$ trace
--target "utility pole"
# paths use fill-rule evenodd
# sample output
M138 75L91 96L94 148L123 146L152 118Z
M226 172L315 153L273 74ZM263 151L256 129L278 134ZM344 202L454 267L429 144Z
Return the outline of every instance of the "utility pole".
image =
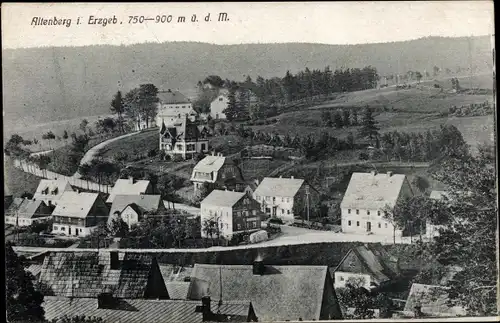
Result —
M306 194L306 198L307 214L307 220L309 223L310 218L309 209L309 185L306 185L305 190Z

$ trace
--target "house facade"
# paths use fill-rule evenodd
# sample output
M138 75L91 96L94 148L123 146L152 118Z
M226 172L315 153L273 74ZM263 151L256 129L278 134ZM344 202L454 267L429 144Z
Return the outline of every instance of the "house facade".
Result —
M294 204L302 205L305 209L307 206L307 200L309 200L309 206L313 205L318 202L319 196L318 192L303 179L296 179L292 176L291 178L275 178L267 177L262 180L253 193L253 198L260 203L262 211L268 216L281 218L285 223L293 223L295 216L299 216L299 214L294 214Z
M21 227L28 226L32 224L47 221L52 218L51 214L53 210L42 200L32 200L25 198L15 198L5 213L5 223Z
M166 91L160 91L157 96L159 100L158 104L158 108L156 120L156 125L161 125L164 123L168 125L172 124L178 119L186 117L192 122L197 120L198 113L194 110L191 102L188 98L178 91L170 89Z
M143 219L146 213L148 213L156 215L165 214L166 209L163 201L160 195L116 195L110 209L108 222L112 221L114 217L118 216L130 227Z
M244 182L241 170L234 162L234 161L226 157L221 154L208 156L197 163L192 172L191 180L194 185L194 192L197 193L202 187L204 182L217 187L230 189L238 191L242 190L244 187Z
M52 232L55 234L62 234L70 236L87 236L95 229L100 222L107 222L109 211L103 199L96 193L65 192L59 201L53 212L53 228Z
M370 248L366 246L359 246L348 251L348 252L334 270L334 284L335 288L343 288L349 283L356 283L368 290L389 283L400 275L400 272L397 260L390 256L387 252L379 250L384 247L376 248L374 247Z
M200 211L202 228L201 229L201 234L203 238L222 237L229 239L235 234L251 231L260 230L261 226L261 213L259 203L243 192L238 192L217 190L213 190L201 203Z
M210 107L210 117L215 120L225 120L226 118L226 114L225 116L224 110L226 110L228 106L229 100L226 94L221 94L211 102Z
M187 116L184 116L167 126L167 124L163 123L160 129L159 149L171 157L180 156L185 159L194 157L197 153L206 153L209 149L208 136L200 132L196 124L192 123Z
M59 200L65 192L70 192L74 191L69 182L65 180L60 180L56 179L52 180L48 179L41 179L39 184L34 194L33 199L38 200L43 200L47 205L52 206L57 205Z
M402 237L402 230L395 228L391 222L385 218L386 212L392 209L404 198L412 196L413 192L405 175L389 172L386 174L379 174L375 172L369 173L353 173L343 199L340 206L341 210L341 224L343 232L354 233L375 234L391 237L393 236Z

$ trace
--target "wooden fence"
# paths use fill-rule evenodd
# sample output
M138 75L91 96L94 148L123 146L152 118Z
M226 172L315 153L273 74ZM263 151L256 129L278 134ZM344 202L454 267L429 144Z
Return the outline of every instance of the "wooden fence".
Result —
M14 166L26 172L46 179L61 180L65 180L69 182L72 186L86 190L105 193L107 194L111 193L112 185L101 184L86 180L73 177L67 176L50 171L45 169L41 169L35 164L20 160L16 159L14 162Z

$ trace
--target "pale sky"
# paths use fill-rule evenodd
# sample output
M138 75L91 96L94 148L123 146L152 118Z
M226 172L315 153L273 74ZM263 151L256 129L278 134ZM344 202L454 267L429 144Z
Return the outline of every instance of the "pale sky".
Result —
M352 44L400 41L429 36L447 36L451 37L494 34L494 13L492 1L438 1L412 2L367 2L249 3L119 3L24 4L2 3L2 48L50 46L78 46L96 44L130 44L147 42L194 41L221 44L299 42L334 44ZM172 15L172 22L163 24L150 21L140 24L129 24L129 17L134 15L154 18L158 15ZM31 26L34 17L64 19L71 19L71 26ZM90 15L98 17L117 17L118 25L88 25ZM228 13L229 22L217 22L219 12ZM178 16L185 16L186 22L177 24ZM203 21L209 12L212 22ZM197 16L198 22L190 22L193 14ZM76 24L80 16L80 25Z

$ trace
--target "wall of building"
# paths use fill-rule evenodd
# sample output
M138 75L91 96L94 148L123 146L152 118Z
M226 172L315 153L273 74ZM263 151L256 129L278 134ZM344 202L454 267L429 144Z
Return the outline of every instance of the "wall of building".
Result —
M374 234L389 236L393 236L394 232L394 227L390 222L384 219L384 211L372 209L371 210L363 209L353 209L343 208L341 211L341 224L343 232L368 233L368 221L371 225L370 231Z
M223 96L219 96L211 103L210 108L210 114L211 118L216 120L219 119L226 119L226 115L222 112L227 108L228 102L228 101L227 97Z
M201 227L201 234L203 238L210 238L206 235L206 231L204 230L204 226L207 220L211 220L216 221L219 229L220 236L223 237L230 238L233 232L233 224L232 217L233 213L231 207L227 207L208 205L201 203L200 211ZM215 232L213 238L215 238L218 236Z
M97 227L88 227L76 225L54 223L53 226L53 233L56 234L64 233L65 235L72 236L87 236L91 234L91 232Z
M138 223L139 221L139 216L130 206L126 208L121 212L120 216L123 221L128 224L129 228L133 225Z

